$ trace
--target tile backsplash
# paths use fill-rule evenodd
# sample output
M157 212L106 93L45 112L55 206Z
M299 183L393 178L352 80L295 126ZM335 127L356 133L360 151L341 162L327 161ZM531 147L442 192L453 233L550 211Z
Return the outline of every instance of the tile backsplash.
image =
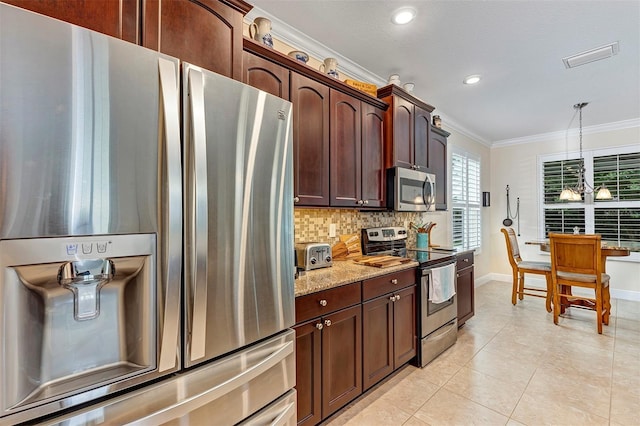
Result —
M408 226L409 222L419 223L434 222L438 225L432 230L432 239L436 240L435 235L441 235L438 240L439 245L449 245L444 241L439 241L446 238L446 212L424 213L402 212L370 212L346 209L316 209L294 208L294 219L295 242L325 242L332 245L339 241L339 235L360 233L362 228L389 226ZM411 246L415 244L415 232L409 232L407 244ZM336 224L336 237L329 237L329 230L330 224Z

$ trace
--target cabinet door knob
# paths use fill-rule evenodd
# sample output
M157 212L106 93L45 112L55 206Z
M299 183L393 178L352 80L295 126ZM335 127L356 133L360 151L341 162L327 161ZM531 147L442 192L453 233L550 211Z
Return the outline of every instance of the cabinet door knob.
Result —
M396 279L391 279L390 282L395 285L398 284L398 280Z
M461 276L458 274L456 274L456 277L458 278Z
M470 259L466 258L464 259L463 260L463 261L468 263L470 261L468 260Z
M366 206L368 204L368 200L365 200L363 201Z
M319 330L322 330L323 328L324 327L322 323L318 323L314 326Z
M389 299L390 301L395 302L395 296L390 296Z
M293 199L295 203L298 203L300 200L300 198L296 196L297 197L293 197L295 198Z
M364 204L364 201L363 200L359 200L358 199L357 204L360 205Z
M396 295L395 297L395 301L401 300L400 299L400 295Z
M328 303L327 300L323 299L319 301L319 304L324 307L327 306Z
M332 323L331 320L327 319L324 321L324 325L327 327L330 327Z

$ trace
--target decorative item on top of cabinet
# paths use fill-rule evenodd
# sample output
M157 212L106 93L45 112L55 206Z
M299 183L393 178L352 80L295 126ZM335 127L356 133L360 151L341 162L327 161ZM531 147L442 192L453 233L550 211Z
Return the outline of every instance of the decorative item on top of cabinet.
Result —
M431 132L428 144L428 161L427 172L436 175L436 210L447 210L447 163L447 139L450 135L450 133L440 128L431 126Z
M431 123L430 114L435 108L425 103L395 84L391 84L378 90L378 97L387 102L390 106L385 115L385 168L397 166L425 171L429 165L428 153L428 147Z
M261 17L256 17L253 22L249 26L249 33L252 38L257 41L271 48L273 47L273 41L271 33L272 27L271 21L267 18Z
M474 316L474 309L475 305L474 298L474 254L473 250L457 254L457 281L456 285L457 289L456 298L457 296L458 322L458 327L461 327L469 319Z
M243 17L253 7L241 0L141 0L144 20L142 42L142 46L179 58L184 61L237 80L242 80Z
M113 0L91 1L53 0L2 0L3 2L67 22L127 41L138 44L140 39L140 27L139 4L138 0Z
M361 282L350 284L296 298L296 381L298 425L315 425L342 407L362 393L362 363Z

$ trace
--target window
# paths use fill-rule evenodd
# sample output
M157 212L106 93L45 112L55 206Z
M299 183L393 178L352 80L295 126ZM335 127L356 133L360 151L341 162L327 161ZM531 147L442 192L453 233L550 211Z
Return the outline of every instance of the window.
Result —
M595 200L593 195L585 195L582 201L563 201L558 198L564 186L572 186L576 184L579 158L566 159L566 155L539 156L539 168L542 178L542 218L544 222L544 239L551 232L571 233L577 227L580 233L600 233L603 240L616 245L629 246L635 251L629 259L640 260L640 154L634 146L597 150L582 153L585 163L585 181L597 187L605 184L612 194L613 200Z
M479 158L467 152L454 148L452 155L452 190L453 244L455 248L464 250L481 248L481 221L480 162Z

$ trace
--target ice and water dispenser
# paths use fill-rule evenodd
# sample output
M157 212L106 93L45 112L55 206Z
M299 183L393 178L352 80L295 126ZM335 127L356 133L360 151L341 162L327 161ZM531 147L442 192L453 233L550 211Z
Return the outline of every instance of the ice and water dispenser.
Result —
M123 235L7 240L0 241L0 343L0 360L0 414L6 414L129 378L156 369L156 234Z

